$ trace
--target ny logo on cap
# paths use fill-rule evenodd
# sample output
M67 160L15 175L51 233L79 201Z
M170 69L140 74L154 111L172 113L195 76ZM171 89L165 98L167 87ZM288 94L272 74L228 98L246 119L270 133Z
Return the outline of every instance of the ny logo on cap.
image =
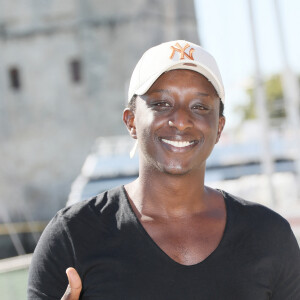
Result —
M171 53L170 59L172 59L173 58L176 51L180 53L180 60L184 59L185 56L190 59L193 60L194 60L193 56L193 52L196 50L193 48L190 49L189 54L188 54L184 51L191 46L187 43L183 48L177 43L174 45L177 47L171 46L172 50L172 55Z

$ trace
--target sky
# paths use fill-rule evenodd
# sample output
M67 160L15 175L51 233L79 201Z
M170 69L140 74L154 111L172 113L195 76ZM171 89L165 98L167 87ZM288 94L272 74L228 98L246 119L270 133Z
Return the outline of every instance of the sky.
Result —
M236 127L240 122L240 118L234 110L237 105L247 103L249 100L245 92L245 86L255 71L253 48L252 43L248 0L195 0L196 12L198 23L198 29L201 45L211 53L217 61L222 75L226 93L225 102L227 121L226 127L230 129ZM267 77L275 73L280 73L284 66L282 57L275 11L274 4L274 0L252 0L259 57L262 74ZM300 75L300 0L278 0L283 27L284 37L289 64L293 71Z

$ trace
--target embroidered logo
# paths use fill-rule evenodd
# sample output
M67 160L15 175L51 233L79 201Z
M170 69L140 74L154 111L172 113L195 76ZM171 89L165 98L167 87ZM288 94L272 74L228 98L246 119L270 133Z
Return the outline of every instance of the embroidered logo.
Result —
M196 50L193 48L190 49L189 54L188 54L185 52L187 48L191 47L189 46L191 45L187 44L182 48L177 42L175 46L176 47L172 46L171 45L172 51L170 58L171 60L174 56L176 51L180 53L180 60L184 59L185 56L191 60L194 60L193 56L193 52Z

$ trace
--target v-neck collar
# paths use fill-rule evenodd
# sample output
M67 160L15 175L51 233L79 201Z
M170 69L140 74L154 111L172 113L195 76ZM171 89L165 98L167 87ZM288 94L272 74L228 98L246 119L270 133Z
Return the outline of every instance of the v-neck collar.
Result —
M126 190L123 184L120 189L123 195L122 198L126 200L126 205L128 208L128 213L130 214L130 218L135 224L135 226L138 230L144 237L145 241L151 246L156 253L168 263L175 266L175 267L191 269L203 266L208 263L222 250L223 246L227 239L227 237L230 231L231 216L231 212L230 201L228 198L227 193L222 190L217 189L222 195L224 200L226 212L226 221L224 230L220 241L216 248L203 260L197 263L190 265L186 265L179 263L170 257L167 253L162 250L145 229L136 215L132 207Z

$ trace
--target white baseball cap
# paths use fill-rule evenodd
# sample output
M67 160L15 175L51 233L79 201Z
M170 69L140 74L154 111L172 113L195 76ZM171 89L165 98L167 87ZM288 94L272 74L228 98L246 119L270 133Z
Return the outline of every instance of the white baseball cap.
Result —
M206 77L211 83L213 85L222 101L224 101L225 95L224 88L220 72L214 57L201 47L193 43L183 40L177 40L164 43L151 48L145 52L137 64L132 74L129 87L128 98L128 103L134 95L144 95L152 85L158 78L162 74L165 72L176 69L187 69L195 71Z

